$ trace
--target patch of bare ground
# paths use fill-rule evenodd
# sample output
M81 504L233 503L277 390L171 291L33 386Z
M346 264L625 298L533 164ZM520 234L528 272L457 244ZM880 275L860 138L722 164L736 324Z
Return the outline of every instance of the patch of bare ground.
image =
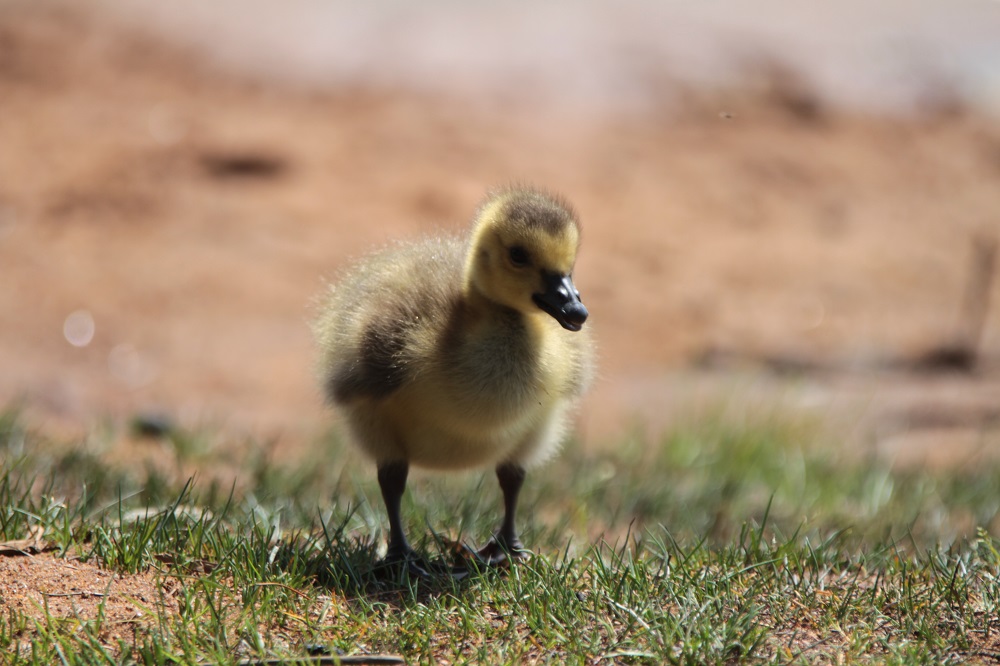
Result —
M154 570L138 574L119 574L91 562L82 562L73 557L47 552L33 555L15 556L0 556L0 607L23 614L44 625L50 618L65 625L66 631L72 632L73 625L101 620L99 637L102 644L114 650L120 640L129 645L134 643L137 631L155 625L162 616L176 615L179 611L174 591L176 582ZM35 629L25 627L24 644L29 644Z
M593 443L613 438L633 416L657 426L689 409L698 389L714 386L714 400L744 391L746 369L764 376L753 385L776 399L812 401L847 421L862 411L872 425L855 439L867 446L906 450L882 439L914 431L931 395L947 394L932 407L957 422L985 442L996 442L995 419L977 406L999 390L1000 327L993 306L981 307L974 369L952 344L964 326L972 239L997 235L999 202L996 123L950 98L913 117L867 116L830 107L787 65L761 62L744 90L688 91L664 106L625 115L573 113L353 86L317 92L217 72L198 57L74 4L10 2L0 10L0 265L5 279L0 284L0 404L19 400L32 420L51 430L85 431L106 414L121 422L137 413L163 412L182 425L211 423L281 440L290 450L327 421L312 373L313 353L307 322L324 279L373 246L465 223L487 187L512 180L530 180L565 193L582 213L585 237L577 275L601 349L601 375L582 414L581 433ZM78 312L89 334L71 345L66 332ZM1000 274L985 282L995 295Z

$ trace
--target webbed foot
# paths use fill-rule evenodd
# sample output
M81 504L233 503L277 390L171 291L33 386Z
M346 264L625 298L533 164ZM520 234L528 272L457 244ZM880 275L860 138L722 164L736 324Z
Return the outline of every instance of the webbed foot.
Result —
M468 561L472 562L481 567L498 568L505 568L517 561L528 559L532 554L519 539L515 539L508 543L494 536L487 544L478 550L474 550L468 546L464 546L461 554Z
M396 577L403 572L408 578L417 580L428 581L445 578L460 580L468 575L468 570L461 567L452 567L441 561L429 561L411 549L400 552L390 552L376 566L377 571L389 577Z

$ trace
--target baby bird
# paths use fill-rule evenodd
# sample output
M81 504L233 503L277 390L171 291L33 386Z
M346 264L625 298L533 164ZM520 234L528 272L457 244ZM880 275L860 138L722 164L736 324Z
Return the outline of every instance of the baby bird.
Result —
M440 237L398 246L366 259L332 287L315 327L322 352L321 371L326 398L342 410L354 441L375 463L390 527L387 561L424 573L406 538L400 518L400 506L410 465L446 471L493 465L504 497L504 519L490 542L477 553L480 561L493 566L526 553L515 528L517 501L528 467L553 455L563 437L572 408L591 380L593 354L588 331L580 331L589 316L571 279L581 236L575 213L564 200L534 189L518 187L499 190L486 198L476 214L469 238Z

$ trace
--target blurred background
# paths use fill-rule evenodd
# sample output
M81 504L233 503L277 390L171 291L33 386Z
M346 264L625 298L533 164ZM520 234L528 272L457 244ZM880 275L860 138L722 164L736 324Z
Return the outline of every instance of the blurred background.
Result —
M313 300L346 262L392 240L465 227L487 188L522 180L560 192L576 205L585 229L576 276L601 350L600 376L581 413L583 445L604 447L637 426L650 433L705 410L800 410L839 428L841 443L896 460L928 463L1000 454L1000 283L995 246L1000 232L1000 3L983 0L812 3L740 2L406 3L103 0L89 3L0 0L0 406L17 406L33 426L56 435L139 418L191 427L205 423L293 446L331 423L315 382L309 327Z

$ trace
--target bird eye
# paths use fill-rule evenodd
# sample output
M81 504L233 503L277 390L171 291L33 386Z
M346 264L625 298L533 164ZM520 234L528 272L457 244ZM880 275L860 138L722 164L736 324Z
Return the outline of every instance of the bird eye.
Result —
M509 249L509 257L512 264L516 267L524 267L530 265L530 256L527 250L520 246L514 246Z

